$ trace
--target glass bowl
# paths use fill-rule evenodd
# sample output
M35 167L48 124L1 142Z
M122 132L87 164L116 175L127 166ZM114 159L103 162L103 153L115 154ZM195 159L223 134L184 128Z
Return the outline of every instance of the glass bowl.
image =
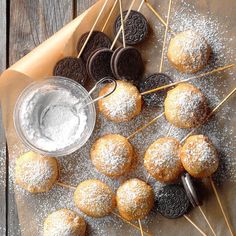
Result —
M87 90L82 86L73 80L66 78L57 76L48 78L45 80L32 83L24 89L18 98L15 107L13 116L16 133L25 145L32 150L48 156L60 156L67 155L81 148L87 141L90 137L95 127L96 115L95 107L92 99ZM66 133L59 133L56 137L57 140L51 139L41 133L42 131L41 118L43 113L48 107L52 107L56 104L68 106L72 106L80 99L82 106L87 103L89 104L83 108L83 117L87 117L86 122L84 118L83 125L81 121L78 117L78 129L71 128L72 131L77 132L77 130L82 130L78 137L70 136L63 142L63 139L66 134L68 130L66 125L71 123L63 123L65 127L58 124L58 126L52 126L50 130L51 132L53 127L57 127L54 133L62 129ZM71 119L70 112L66 112L62 117L63 121L67 121ZM56 117L55 121L51 122L50 124L55 125L60 119ZM60 145L55 143L60 139Z

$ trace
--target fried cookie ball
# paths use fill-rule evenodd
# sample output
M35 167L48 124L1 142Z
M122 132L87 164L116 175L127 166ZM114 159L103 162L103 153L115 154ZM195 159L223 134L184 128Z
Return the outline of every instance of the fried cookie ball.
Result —
M78 186L74 194L74 201L76 206L84 213L89 216L97 218L103 217L109 215L114 209L116 205L115 195L112 191L109 186L99 180L95 179L91 179L81 182Z
M86 226L85 220L74 212L70 210L66 209L61 209L59 210L54 212L49 215L48 216L44 222L44 231L43 235L46 236L85 236Z
M59 175L59 170L58 163L56 159L57 158L41 156L40 154L31 151L26 153L21 156L16 160L15 173L15 177L16 183L26 190L32 193L36 193L45 192L49 191L57 180Z
M119 188L118 188L116 197L117 203L117 207L121 216L127 220L134 220L141 219L147 216L152 208L154 204L154 193L152 188L148 184L143 181L136 178L125 181Z
M192 128L197 126L203 122L206 118L208 114L209 109L207 103L206 98L198 88L188 83L181 83L167 93L167 96L164 102L164 109L166 118L170 123L179 128Z
M116 134L108 134L98 139L93 145L91 151L91 159L93 164L97 170L106 175L110 177L117 177L121 176L130 170L134 154L133 148L129 141L124 137L120 135Z
M144 161L144 165L149 174L159 181L164 182L170 182L174 181L179 177L183 170L183 168L179 155L180 147L181 147L179 142L177 139L169 137L164 137L157 140L152 144L150 145L145 154Z
M205 67L208 62L211 53L211 49L209 45L204 37L198 33L191 30L187 30L178 34L173 38L171 40L168 49L167 55L169 60L174 67L181 72L188 73L194 73L200 70Z
M110 95L109 96L98 101L98 104L100 112L109 120L116 122L124 122L129 121L139 114L141 112L142 102L141 95L136 87L132 84L128 82L119 80L117 82L117 87L115 91ZM106 94L113 89L113 85L111 84L106 84L101 90L99 94L99 96Z
M202 178L211 176L217 169L219 165L219 160L218 158L216 149L211 142L208 137L201 135L194 135L187 138L180 152L180 157L183 165L185 169L188 173L194 177L198 178Z

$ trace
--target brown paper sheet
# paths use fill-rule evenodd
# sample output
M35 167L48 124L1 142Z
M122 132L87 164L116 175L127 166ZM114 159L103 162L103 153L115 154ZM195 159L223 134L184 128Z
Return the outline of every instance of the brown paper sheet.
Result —
M27 55L3 73L0 78L0 94L3 112L4 123L8 142L11 166L14 166L14 160L26 150L15 135L12 116L15 102L22 89L31 82L51 75L53 67L57 61L65 56L74 55L76 43L81 35L89 30L93 24L98 13L102 6L104 0L101 0ZM61 179L66 182L76 185L79 180L97 176L111 185L114 189L124 180L113 181L106 177L102 177L91 167L87 168L87 172L83 172L82 165L78 159L84 160L89 166L89 149L94 140L107 132L120 133L126 136L131 133L142 124L144 124L161 111L161 106L154 109L144 109L143 113L136 119L126 124L115 125L107 121L99 115L96 128L90 140L81 150L65 159L59 159L62 168ZM52 211L61 207L73 208L73 203L67 203L73 194L66 190L59 190L64 197L57 199L57 186L47 194L31 195L21 191L17 186L15 190L18 214L23 236L42 235L42 225L44 217ZM164 30L163 26L144 4L141 11L147 18L150 24L150 37L138 47L142 54L146 67L145 75L156 72L159 67ZM200 235L183 217L176 220L169 220L153 213L143 223L145 229L149 229L154 235ZM229 0L224 4L228 6L223 6L221 1L189 1L185 4L194 5L198 13L208 16L207 10L222 23L226 24L230 31L224 36L231 38L235 33L235 13L229 9L235 4L233 0ZM214 196L207 180L205 182L206 192L202 193L205 197L203 208L218 235L229 235L228 231ZM108 218L108 223L102 223L102 219L94 223L89 219L91 235L139 235L138 231L125 224L120 227L115 225L118 220L113 217L113 221ZM153 141L164 134L166 123L163 119L160 123L145 131L132 141L142 164L142 157L145 150ZM235 99L229 103L227 112L223 120L220 113L216 115L217 125L210 134L217 133L213 138L219 138L221 132L227 128L229 132L228 137L224 139L220 145L227 145L226 141L233 140L235 132L235 118L233 114L235 110ZM236 228L236 216L235 205L236 187L232 181L225 181L219 188L223 204L233 227ZM211 82L216 90L216 96L223 98L236 84L231 75L226 72L220 75L221 79L217 84ZM189 217L208 234L212 233L206 224L198 209L194 209L189 213ZM164 17L167 13L168 1L153 4L161 13ZM101 29L102 25L108 15L113 3L110 1L96 29ZM172 69L165 59L164 70L177 79L182 77ZM180 9L184 3L179 1L174 1L171 16ZM111 23L107 28L106 33L113 39L113 26ZM62 169L69 166L76 166L76 174ZM236 42L235 38L225 46L233 48ZM114 22L119 10L117 7L115 12L110 22ZM123 1L123 8L127 9L131 1ZM233 155L234 146L228 148L229 155ZM40 206L44 204L48 207L47 212ZM126 178L137 176L136 172L131 174ZM229 20L225 21L224 14L229 15ZM206 126L203 132L207 133L210 127ZM137 0L134 9L138 7L140 1ZM142 173L139 177L145 179L146 175ZM173 133L179 133L174 129ZM83 176L77 180L77 176Z

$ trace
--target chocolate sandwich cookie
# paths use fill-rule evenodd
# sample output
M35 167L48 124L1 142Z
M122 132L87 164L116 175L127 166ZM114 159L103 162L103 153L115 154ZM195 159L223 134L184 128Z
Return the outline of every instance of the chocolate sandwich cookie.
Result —
M82 59L74 57L65 57L57 62L54 68L53 73L54 76L60 76L72 79L84 86L86 82L87 78L87 74L85 65Z
M127 47L119 50L116 55L114 61L114 69L115 75L118 79L124 77L128 80L132 81L136 84L142 76L142 75L144 71L144 66L143 61L141 55L138 50L133 47Z
M156 208L159 213L165 217L172 219L180 217L187 213L189 209L190 205L190 203L185 190L181 185L175 184L170 184L172 185L167 185L165 186L159 191L156 202Z
M134 45L144 41L148 34L148 23L145 17L139 12L132 10L131 11L127 19L124 23L125 33L125 40L128 45ZM115 21L114 28L115 35L117 34L121 26L121 16L119 15L116 19ZM120 42L123 42L122 34L120 34L118 39L119 39ZM128 11L124 11L123 14L124 19Z
M98 31L93 31L81 55L81 57L85 63L91 54L93 52L98 48L110 48L110 47L112 43L110 39L105 33ZM89 32L87 32L83 34L78 42L77 47L77 52L79 53L85 42L89 34Z
M185 189L187 195L193 207L196 207L200 205L200 201L198 196L197 191L195 187L191 177L188 173L184 173L181 177L183 185Z
M89 76L97 81L105 77L110 76L108 77L113 77L113 73L112 72L110 63L113 52L112 50L106 48L98 49L98 50L92 54L88 62L88 68Z
M169 76L163 73L154 73L156 74L152 74L141 81L139 85L139 89L141 93L147 91L169 84L173 82ZM147 106L160 106L164 101L167 90L168 89L163 89L165 90L159 90L159 91L144 95L143 94L143 99L144 101Z
M124 47L121 46L117 48L116 48L112 55L110 63L111 69L114 75L115 75L115 60L117 53Z

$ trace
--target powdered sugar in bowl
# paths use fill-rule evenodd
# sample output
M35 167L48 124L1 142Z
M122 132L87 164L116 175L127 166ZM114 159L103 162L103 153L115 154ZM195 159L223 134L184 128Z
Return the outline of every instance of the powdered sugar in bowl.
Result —
M52 77L42 81L33 83L26 87L19 97L16 104L14 112L14 122L17 134L26 146L33 150L45 155L61 156L69 154L75 151L84 145L92 134L95 125L96 117L96 110L92 98L85 88L72 80L61 77ZM80 107L75 114L71 108L74 104L78 104Z

